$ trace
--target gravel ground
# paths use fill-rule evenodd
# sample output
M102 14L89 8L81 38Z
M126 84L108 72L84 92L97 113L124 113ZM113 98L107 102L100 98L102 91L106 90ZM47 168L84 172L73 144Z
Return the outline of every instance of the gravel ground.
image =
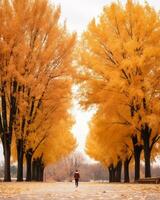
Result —
M150 185L132 184L110 184L88 183L80 183L80 186L77 188L74 187L74 183L19 183L13 182L15 183L0 183L0 200L160 200L160 185L156 185L148 184Z

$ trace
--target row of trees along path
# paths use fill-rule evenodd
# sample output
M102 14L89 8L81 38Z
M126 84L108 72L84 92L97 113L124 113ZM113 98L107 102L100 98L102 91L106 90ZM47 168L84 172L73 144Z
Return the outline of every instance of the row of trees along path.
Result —
M5 169L4 180L10 182L10 166L11 158L18 163L17 176L18 181L23 181L23 167L25 163L27 169L26 180L42 180L44 167L50 163L53 163L73 150L76 143L71 131L73 120L68 110L71 105L71 90L73 77L76 75L72 64L76 64L77 74L77 82L80 86L79 95L81 105L86 108L93 106L96 112L90 124L90 133L87 139L86 149L88 154L108 167L111 181L121 181L122 164L124 167L124 181L129 183L129 164L134 162L135 170L135 180L140 179L140 162L143 158L145 165L145 177L151 177L151 161L159 155L160 99L159 71L160 61L160 23L159 14L147 4L141 5L130 0L123 6L118 2L105 7L98 20L93 19L84 33L76 53L77 62L73 62L72 54L75 41L75 34L67 34L66 25L59 24L60 8L49 4L47 0L2 0L0 4L0 127L0 134L3 148Z
M97 20L93 19L84 33L80 45L78 52L79 58L79 64L77 72L78 76L77 82L80 86L81 105L86 109L91 106L97 111L90 124L90 132L87 139L86 150L89 155L103 164L108 168L111 182L121 180L121 175L122 165L124 165L124 181L129 183L129 164L133 163L135 167L135 180L140 179L140 161L143 160L145 165L145 177L151 177L151 163L159 154L160 146L159 142L160 136L160 53L160 21L159 14L151 7L146 3L144 5L128 0L125 6L120 3L113 3L109 6L105 6L101 15Z
M73 120L68 111L71 104L71 95L72 79L74 72L72 65L72 53L75 42L75 34L68 34L65 25L59 24L60 12L60 8L49 4L48 0L2 0L0 3L0 20L1 24L0 29L0 134L3 148L5 172L4 173L4 181L11 181L10 170L11 156L13 161L18 163L17 176L18 181L23 181L23 167L26 163L26 180L42 180L44 167L49 164L55 162L72 151L75 147L76 142L71 132L71 128L73 124Z

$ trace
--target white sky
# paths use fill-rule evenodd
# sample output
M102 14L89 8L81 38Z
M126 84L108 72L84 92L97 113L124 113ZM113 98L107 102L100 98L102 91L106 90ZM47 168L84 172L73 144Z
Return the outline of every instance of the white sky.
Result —
M117 0L50 0L56 4L61 5L62 14L62 18L67 20L67 24L69 29L73 31L82 32L86 27L90 20L94 17L98 16L101 12L104 5L108 5L112 2L117 2ZM159 9L160 11L160 0L148 0L147 2L158 10ZM127 1L125 0L120 0L120 2L124 3ZM143 3L146 1L144 0L139 0L139 2ZM136 0L135 0L136 2L138 1Z
M62 21L66 20L67 22L67 26L70 31L74 31L78 32L79 35L85 30L88 24L93 17L95 17L99 16L102 10L104 5L108 5L112 2L116 2L112 0L51 0L56 4L61 5L62 17ZM75 103L72 112L76 119L76 123L73 128L73 132L76 137L79 144L78 149L79 151L84 152L86 137L89 130L88 127L88 123L91 118L93 114L93 112L85 112L81 111L75 100ZM160 9L160 0L149 0L146 2L150 3L150 5L154 6L157 10ZM122 4L126 2L126 0L121 0ZM142 0L139 0L139 2L143 3L146 1Z
M78 145L77 150L77 151L82 152L85 156L87 161L91 161L91 159L86 155L84 150L85 148L86 137L89 131L88 123L90 120L95 111L94 110L90 110L86 112L81 109L79 103L78 105L78 100L76 98L76 92L78 91L78 87L77 86L73 86L73 91L72 91L74 95L73 103L73 107L71 111L73 116L74 116L76 121L74 126L73 127L72 131L75 136L77 140Z

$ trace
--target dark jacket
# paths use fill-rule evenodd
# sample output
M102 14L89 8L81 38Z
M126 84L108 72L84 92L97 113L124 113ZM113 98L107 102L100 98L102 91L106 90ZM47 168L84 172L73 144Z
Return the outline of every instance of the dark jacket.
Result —
M80 176L79 172L75 172L74 175L74 177L77 181L80 177Z

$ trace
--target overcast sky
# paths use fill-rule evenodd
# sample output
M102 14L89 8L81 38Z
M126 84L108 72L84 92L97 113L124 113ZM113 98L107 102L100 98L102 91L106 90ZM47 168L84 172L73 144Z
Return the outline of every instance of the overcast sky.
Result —
M50 0L57 4L61 5L63 19L67 19L68 28L73 31L82 32L86 27L90 20L94 17L98 16L101 12L104 5L108 5L112 2L116 2L116 0L112 1L114 0ZM147 2L149 3L157 9L160 9L160 0L148 0ZM139 0L139 2L143 3L146 1L144 0ZM122 3L124 3L127 1L125 0L121 0ZM134 0L136 1L138 0Z

